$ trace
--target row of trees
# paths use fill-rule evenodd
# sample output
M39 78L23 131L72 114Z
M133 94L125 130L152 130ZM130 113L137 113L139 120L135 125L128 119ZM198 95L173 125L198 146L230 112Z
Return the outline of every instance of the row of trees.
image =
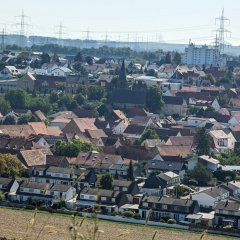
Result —
M29 94L21 89L13 89L7 92L4 96L0 96L0 112L4 114L8 113L13 109L29 109L33 111L40 110L46 114L49 114L56 111L61 110L72 110L80 106L87 109L96 109L105 101L104 99L105 93L104 89L95 85L91 85L87 86L83 85L77 90L77 94L74 96L71 94L60 93L60 94L54 92L47 96L43 96L37 93Z
M104 58L109 58L113 57L117 58L140 59L151 61L158 61L163 54L163 50L151 51L135 51L128 47L121 47L119 48L104 46L97 48L84 48L80 49L81 55L84 56L94 56ZM62 46L55 44L47 44L43 45L33 45L30 47L25 47L23 48L16 45L7 45L5 49L16 51L34 51L48 53L54 53L70 55L75 55L79 52L79 48L75 47L66 46ZM174 56L172 60L169 52L164 59L162 59L163 63L174 63L179 64L181 61L181 56L177 51ZM44 58L47 56L44 56L43 62L48 62L48 58ZM86 60L92 61L89 59Z
M76 157L77 157L80 152L88 152L93 150L97 150L97 149L93 144L89 142L81 141L79 139L75 139L69 142L62 141L58 141L55 145L54 149L54 153L59 156Z

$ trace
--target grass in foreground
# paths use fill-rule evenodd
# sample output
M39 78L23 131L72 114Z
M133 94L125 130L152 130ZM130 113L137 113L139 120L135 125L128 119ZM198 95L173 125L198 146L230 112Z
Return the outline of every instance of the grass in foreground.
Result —
M32 227L27 230L27 226L33 217L34 213L30 211L22 211L6 208L0 208L0 236L9 238L35 240L35 239L48 240L71 240L71 235L69 229L72 222L72 217L67 215L49 214L39 212L36 216L36 220ZM201 233L195 233L187 231L153 227L138 225L134 225L104 221L100 220L98 224L100 229L104 231L99 235L99 240L113 240L117 239L124 240L151 240L156 231L156 234L154 240L187 240L199 240L201 236ZM83 222L81 229L84 234L89 233L90 229L93 228L93 220L88 219ZM218 236L206 234L203 239L211 240L238 239L225 236ZM82 218L76 218L80 222Z

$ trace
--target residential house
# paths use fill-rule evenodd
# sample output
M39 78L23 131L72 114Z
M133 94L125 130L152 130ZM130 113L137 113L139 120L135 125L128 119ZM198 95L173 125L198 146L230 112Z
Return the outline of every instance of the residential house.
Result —
M229 191L229 195L233 197L239 198L240 196L240 181L232 180L234 181L232 181L225 183L221 184L221 187L224 188Z
M166 141L166 145L181 146L181 145L184 146L189 146L193 147L194 145L194 136L170 136L168 140Z
M36 79L32 74L28 72L28 73L22 76L18 81L18 88L20 88L28 92L33 92L35 88L35 83Z
M220 166L220 162L216 159L210 156L204 155L200 156L198 158L198 163L202 164L203 165L208 169L214 172L215 171L217 171Z
M133 181L122 180L114 179L113 182L113 189L114 191L118 191L133 195L133 196L139 194L140 192L140 190L138 186L137 182Z
M184 221L187 215L192 214L199 212L199 206L197 202L197 201L186 199L177 199L169 197L149 196L145 196L142 200L139 207L139 213L143 219L147 218L149 213L149 209L151 209L151 214L149 219L155 221L159 221L163 217L168 217L176 220L177 222Z
M123 133L123 135L124 137L132 142L136 142L135 141L140 139L144 132L146 128L145 126L133 125L128 125L128 126Z
M70 169L72 168L66 168L51 166L45 167L47 166L34 166L31 170L31 181L34 182L42 183L59 184L70 185L76 187L77 185L78 178L81 174L81 171Z
M19 70L14 66L5 66L4 68L0 73L0 77L5 79L9 79L15 77L19 74Z
M226 153L229 151L227 150L232 150L235 148L235 144L236 140L231 132L227 130L212 130L214 131L210 131L209 133L213 140L213 146L214 150L220 153Z
M97 128L94 123L96 119L94 118L73 118L62 130L64 134L69 133L75 133L73 134L83 133L87 130L97 130Z
M230 200L225 200L218 202L214 208L215 212L214 222L216 226L220 227L231 226L234 228L240 229L240 201L236 199L232 199Z
M1 191L7 194L10 193L16 192L19 186L18 182L15 179L9 178L0 177L0 191Z
M10 197L12 201L23 202L28 202L29 198L31 198L35 201L38 202L42 202L46 204L47 205L51 205L55 203L57 203L61 201L67 201L71 200L75 196L76 192L75 188L69 185L50 184L46 183L31 182L27 182L23 181L20 185L16 193L14 194L10 194Z
M21 150L19 156L19 158L26 168L33 167L33 166L46 165L46 155L51 153L50 150L46 149L38 149L34 150Z
M135 90L121 89L117 89L112 92L112 93L109 100L113 105L114 106L122 108L127 108L144 107L146 103L146 91L140 90Z
M200 207L208 209L213 209L219 201L223 200L228 198L230 194L229 191L224 188L220 186L216 186L218 187L214 187L208 188L199 192L195 193L192 194L192 200L196 200L198 203Z
M181 97L169 96L163 96L164 106L162 108L162 112L166 115L176 115L182 117L186 116L187 112L187 105L186 101L182 98Z
M167 191L168 187L181 184L180 183L180 176L174 173L174 172L168 171L170 172L161 173L157 175L151 174L146 180L144 186L143 184L142 192L149 195L162 196L167 194Z
M186 170L185 164L180 157L176 156L177 157L172 157L162 158L162 160L156 159L148 160L145 166L146 175L148 176L152 174L153 173L162 173L172 171L180 176L180 178L183 178L185 174L185 170Z

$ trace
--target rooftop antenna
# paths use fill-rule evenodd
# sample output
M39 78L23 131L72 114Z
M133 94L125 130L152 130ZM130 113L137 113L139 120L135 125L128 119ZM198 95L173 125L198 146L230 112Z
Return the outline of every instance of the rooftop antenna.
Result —
M227 29L225 27L225 22L229 22L227 23L230 24L230 19L226 18L224 15L224 9L223 7L222 13L223 14L219 17L215 19L215 24L218 20L220 22L220 26L219 27L216 31L218 35L219 41L219 47L218 45L220 55L223 55L224 54L225 46L225 36L227 37L229 32L230 35L232 33Z

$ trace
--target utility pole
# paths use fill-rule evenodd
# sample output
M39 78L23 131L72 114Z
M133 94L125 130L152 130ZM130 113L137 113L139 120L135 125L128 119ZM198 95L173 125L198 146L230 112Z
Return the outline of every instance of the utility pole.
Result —
M20 46L24 46L25 44L24 45L25 31L25 26L29 26L29 24L27 24L25 20L28 16L25 15L23 10L22 9L22 14L18 16L15 17L20 18L20 22L16 23L16 26L20 26L20 30L19 43Z

